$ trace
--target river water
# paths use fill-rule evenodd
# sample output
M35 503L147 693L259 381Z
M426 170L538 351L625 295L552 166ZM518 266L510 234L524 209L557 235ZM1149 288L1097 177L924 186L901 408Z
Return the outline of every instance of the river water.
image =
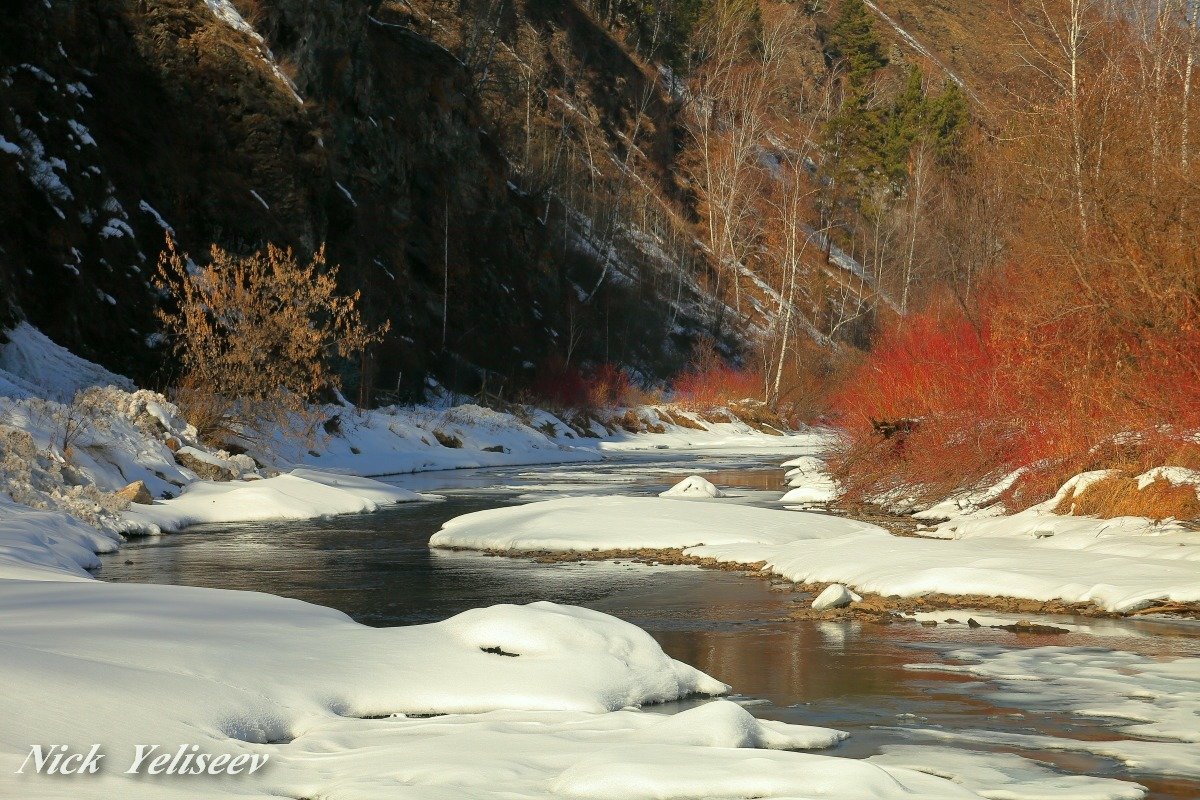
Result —
M112 581L166 583L268 592L333 607L368 625L389 626L438 621L466 609L498 603L543 600L587 606L626 619L649 631L668 653L732 685L735 698L760 717L848 730L853 736L833 752L854 757L871 755L887 744L935 744L913 730L984 730L1088 740L1120 739L1109 720L1090 718L1042 703L1033 706L967 675L910 669L905 665L946 663L948 651L963 647L1025 648L1047 645L1129 651L1161 659L1200 655L1200 627L1148 621L1058 620L1081 628L1063 636L1030 636L962 625L878 625L789 619L789 609L812 599L762 580L730 572L609 562L547 564L471 553L430 550L425 543L446 519L473 511L568 494L656 494L688 474L700 474L736 495L732 502L771 506L782 490L781 456L627 454L606 463L425 473L388 479L401 486L442 495L441 502L408 504L371 514L301 522L196 527L180 534L131 540L119 553L102 556L101 578ZM1200 798L1200 782L1141 772L1101 756L976 743L955 746L1026 755L1065 773L1122 778L1144 784L1154 800Z

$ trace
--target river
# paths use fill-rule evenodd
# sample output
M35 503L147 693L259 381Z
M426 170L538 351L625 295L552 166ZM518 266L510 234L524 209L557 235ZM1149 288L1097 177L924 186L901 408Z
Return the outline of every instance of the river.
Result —
M408 504L370 514L300 522L195 527L179 534L131 540L119 553L103 556L99 577L109 581L166 583L268 592L337 608L366 625L389 626L437 621L474 606L544 600L588 606L638 624L656 637L666 652L732 685L737 700L762 718L842 728L853 735L833 752L853 757L869 756L887 744L938 744L920 731L991 731L1086 740L1117 739L1110 720L1072 713L1066 705L1030 701L969 675L913 669L908 665L944 663L957 647L1009 650L1049 645L1137 653L1159 659L1200 655L1200 627L1149 620L1057 620L1076 629L1062 636L1032 636L961 625L881 625L789 619L789 609L811 599L765 580L725 571L603 562L545 564L471 553L432 551L425 544L443 521L463 513L571 493L657 493L688 474L699 474L739 495L733 501L770 507L783 489L782 457L660 453L623 455L605 463L437 472L389 478L394 484L442 495L440 502ZM953 746L1026 755L1066 773L1132 779L1148 787L1153 800L1200 798L1200 781L1134 770L1103 756L977 741ZM680 705L655 709L667 713Z

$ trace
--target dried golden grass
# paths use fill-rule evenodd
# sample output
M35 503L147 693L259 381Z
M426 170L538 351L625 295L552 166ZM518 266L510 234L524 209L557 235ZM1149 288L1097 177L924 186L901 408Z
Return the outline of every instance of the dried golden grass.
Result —
M668 423L682 428L696 430L705 430L705 427L694 420L685 414L667 407L659 407L656 412L660 419Z
M1123 516L1147 517L1155 520L1200 518L1200 503L1195 486L1185 484L1177 486L1162 478L1157 479L1140 489L1135 477L1123 473L1110 476L1090 484L1078 493L1073 492L1063 499L1055 509L1055 513L1082 516L1093 516L1105 519Z

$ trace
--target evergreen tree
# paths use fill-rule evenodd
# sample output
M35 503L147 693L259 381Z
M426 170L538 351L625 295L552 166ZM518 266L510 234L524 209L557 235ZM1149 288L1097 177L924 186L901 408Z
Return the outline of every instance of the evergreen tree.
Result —
M942 162L953 162L962 155L963 137L968 119L968 108L966 100L958 84L953 81L947 81L940 95L929 103L927 126L933 142L936 155Z
M909 155L913 144L928 134L931 105L924 90L921 70L914 64L909 71L904 88L896 98L888 115L887 129L882 139L882 146L879 154L880 170L895 187L902 185L907 177Z
M852 93L863 90L871 76L879 69L887 65L888 61L884 53L884 47L874 30L872 13L862 0L844 0L838 17L831 29L826 40L826 52L833 63L842 66Z

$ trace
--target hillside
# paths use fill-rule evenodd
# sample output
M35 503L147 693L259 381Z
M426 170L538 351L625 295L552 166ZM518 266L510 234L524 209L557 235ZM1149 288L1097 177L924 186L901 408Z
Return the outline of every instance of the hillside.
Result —
M228 3L173 0L151 4L88 1L24 6L0 28L0 137L0 272L8 321L22 315L73 350L143 380L163 381L149 281L166 229L199 258L211 242L242 252L269 242L309 251L324 242L348 289L362 291L368 317L392 320L393 334L373 355L367 379L381 388L420 388L427 372L468 390L519 375L567 340L586 358L620 360L653 375L677 369L697 332L712 327L714 303L686 272L675 277L652 233L630 231L618 257L627 274L600 282L616 259L585 234L600 223L518 183L467 64L423 34L411 16L387 4L276 2L242 6L254 28ZM641 79L665 105L661 89L602 31L556 8L525 9L547 39L561 38L566 24L628 74L621 77L564 66L596 80L584 111L603 119L614 139L623 135L622 98L613 85ZM672 130L666 119L652 145L670 156ZM582 295L589 299L586 325L576 307Z

